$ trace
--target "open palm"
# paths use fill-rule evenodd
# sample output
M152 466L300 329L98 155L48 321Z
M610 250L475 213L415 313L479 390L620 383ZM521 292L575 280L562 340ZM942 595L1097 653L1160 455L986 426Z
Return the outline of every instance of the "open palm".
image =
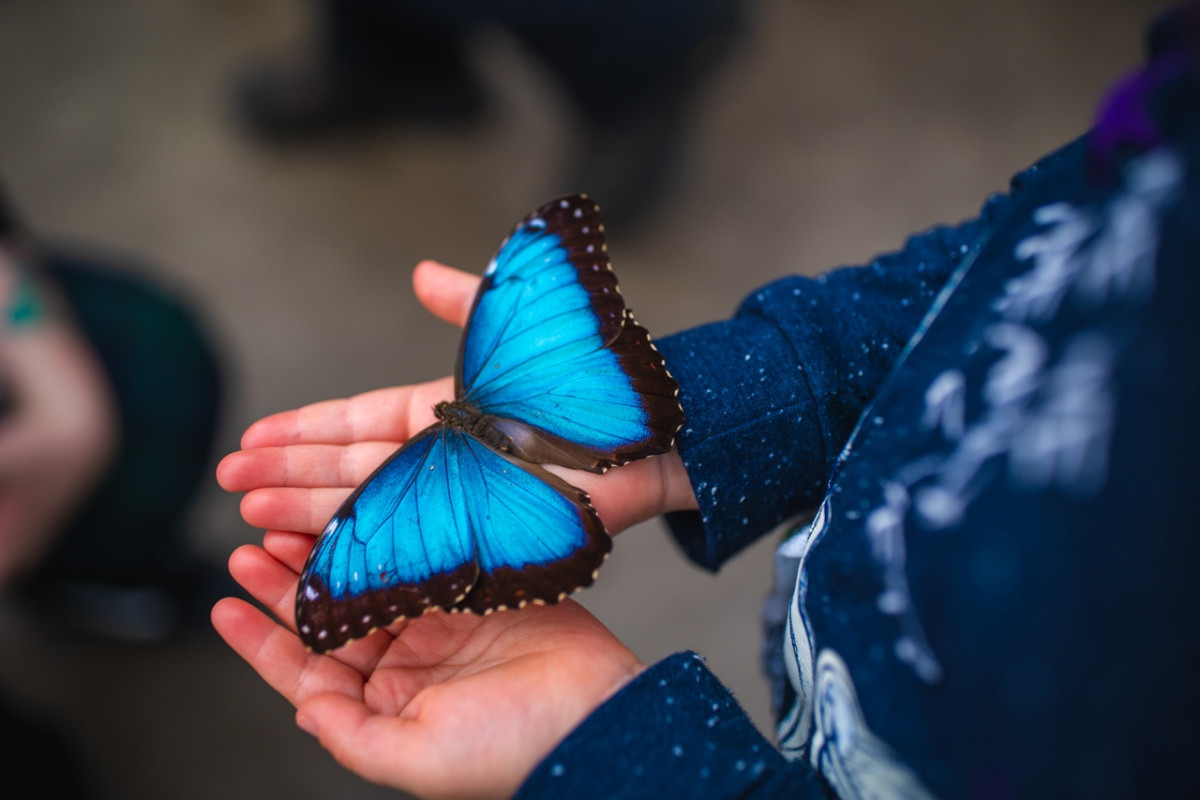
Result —
M299 571L313 539L303 534L270 532L262 548L247 545L234 553L229 564L234 577L286 624L282 627L247 602L227 597L212 610L217 632L272 686L297 707L297 723L313 734L343 765L370 780L429 797L503 797L511 795L538 762L592 710L644 668L637 658L589 613L573 601L481 616L436 612L384 629L325 656L308 652L293 631L291 612Z

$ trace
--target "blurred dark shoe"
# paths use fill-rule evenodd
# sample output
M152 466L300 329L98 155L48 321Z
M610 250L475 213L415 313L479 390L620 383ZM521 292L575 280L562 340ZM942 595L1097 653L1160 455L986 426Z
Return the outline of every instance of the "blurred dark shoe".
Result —
M124 644L158 644L194 633L211 631L208 614L216 601L227 596L246 596L224 569L198 559L184 567L151 575L87 576L33 580L18 587L14 600L42 628Z
M566 190L587 192L600 205L607 223L635 232L678 190L684 178L693 125L705 91L742 42L744 31L739 8L729 7L729 17L723 18L680 66L653 86L643 88L642 97L621 112L584 116L580 140L582 144L569 175Z
M90 770L75 743L73 735L48 715L32 707L0 687L0 734L5 744L0 750L0 771L3 775L4 797L8 800L85 800L99 796L92 785Z
M582 145L568 174L566 190L584 191L599 204L609 227L629 232L637 229L674 193L683 179L692 107L689 101L681 97L667 97L662 103L602 124L593 124L579 137Z
M465 65L399 75L378 71L356 71L310 60L268 63L248 69L234 83L233 106L238 120L253 133L274 140L303 140L401 121L413 121L440 124L469 124L481 118L487 105L484 91Z

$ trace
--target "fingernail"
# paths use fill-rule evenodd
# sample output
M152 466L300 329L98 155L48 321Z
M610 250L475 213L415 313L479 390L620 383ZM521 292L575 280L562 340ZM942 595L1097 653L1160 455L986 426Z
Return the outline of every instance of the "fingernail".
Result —
M318 736L318 726L312 718L306 715L301 714L296 716L296 723L302 730L315 737Z

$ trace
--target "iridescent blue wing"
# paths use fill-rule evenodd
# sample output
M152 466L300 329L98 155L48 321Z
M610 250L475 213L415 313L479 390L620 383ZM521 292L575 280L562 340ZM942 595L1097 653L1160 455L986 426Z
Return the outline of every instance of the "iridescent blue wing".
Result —
M676 385L647 334L626 308L607 257L603 226L597 206L584 195L557 198L535 211L515 228L487 268L462 341L456 375L458 396L492 418L493 426L511 440L510 451L533 463L552 463L599 472L611 466L669 450L683 419Z
M489 475L484 499L472 498L471 507L476 513L472 530L476 535L479 576L465 598L453 609L483 614L508 608L520 608L529 603L554 603L576 590L591 585L613 544L585 492L535 465L523 463L467 438L479 458L481 472Z
M488 266L464 333L456 371L456 403L437 411L445 421L417 435L351 495L316 543L301 578L295 614L303 641L316 651L327 651L398 619L438 608L482 613L532 602L555 602L567 593L590 584L612 544L585 493L535 465L549 463L596 471L669 450L682 421L677 387L646 333L625 307L607 258L603 227L595 203L579 195L548 202L518 225Z
M316 652L326 652L402 618L418 616L434 608L483 612L535 602L554 602L567 593L590 584L612 543L583 492L534 466L522 465L462 433L438 424L418 435L390 458L345 501L314 546L302 574L296 601L296 621L302 641Z

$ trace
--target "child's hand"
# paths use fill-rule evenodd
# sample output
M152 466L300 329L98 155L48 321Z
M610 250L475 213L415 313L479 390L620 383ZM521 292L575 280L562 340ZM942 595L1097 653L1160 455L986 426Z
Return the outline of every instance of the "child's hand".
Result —
M593 616L572 600L483 616L437 612L397 624L324 656L307 652L294 632L292 609L300 570L313 540L310 536L269 532L262 547L244 546L230 557L230 573L288 627L282 627L245 601L227 598L213 608L213 623L220 635L297 709L297 723L312 734L344 766L367 779L426 797L506 797L512 795L536 765L586 716L645 668L643 664Z
M218 480L226 490L246 492L241 509L247 523L268 529L262 547L242 547L230 557L230 573L287 627L281 627L244 601L226 598L213 609L213 624L230 645L298 709L297 718L344 765L368 779L427 796L507 796L514 792L536 764L595 708L644 668L640 661L598 621L572 600L486 616L437 612L393 625L325 656L308 653L295 635L293 608L299 573L316 535L350 492L404 441L434 421L432 406L453 396L452 378L381 390L272 415L252 425L243 436L242 450L226 457L218 467ZM614 468L604 476L550 467L587 492L610 533L669 510L695 507L695 500L677 452ZM462 326L467 318L479 278L429 261L413 273L419 300L436 316Z
M269 416L251 425L242 438L242 449L226 457L217 468L218 481L227 491L246 492L240 509L244 520L255 527L313 534L319 533L348 494L407 439L435 421L432 409L438 401L453 399L453 380L449 377L426 383L378 390L348 398L323 402ZM697 507L679 455L674 451L611 470L604 476L547 466L587 493L609 532L614 533L667 511ZM433 262L422 262L413 275L418 299L436 316L461 326L466 320L480 278Z

